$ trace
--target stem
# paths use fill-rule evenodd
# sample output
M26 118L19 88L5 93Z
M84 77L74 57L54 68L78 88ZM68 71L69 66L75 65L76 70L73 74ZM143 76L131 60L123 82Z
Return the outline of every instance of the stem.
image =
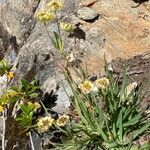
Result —
M49 142L53 147L57 148L56 145L57 144L55 144L49 140Z
M49 115L49 114L46 107L45 106L41 100L40 101L40 102L46 114Z
M61 35L61 31L60 30L58 18L56 11L54 11L56 18L56 22L58 30L59 35Z
M7 112L6 108L4 108L3 113L3 128L2 141L2 150L5 150L5 138L6 124L6 110Z
M7 91L8 88L9 82L8 77L6 81L6 89L5 89ZM6 76L7 77L7 76Z
M51 36L50 35L45 22L44 21L44 25L46 32L46 33L49 39L52 40Z
M31 132L29 132L30 141L31 145L31 150L35 150L32 137Z
M55 127L60 131L66 134L67 136L68 133L64 130L54 123Z
M5 143L5 139L6 125L6 121L7 117L6 119L7 113L7 108L8 107L4 108L3 113L3 128L2 141L2 150L5 150L5 145L6 147ZM7 77L6 85L6 89L5 89L7 92L9 81L8 83L8 79Z

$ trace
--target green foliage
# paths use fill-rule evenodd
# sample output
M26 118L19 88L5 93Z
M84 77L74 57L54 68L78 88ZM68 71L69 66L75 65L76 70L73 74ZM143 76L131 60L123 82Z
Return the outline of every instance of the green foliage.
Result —
M20 105L21 114L17 118L16 120L18 121L20 125L21 125L25 128L27 128L27 127L32 125L33 116L34 112L36 109L35 105L32 103L31 102L39 96L39 89L38 82L35 80L34 80L31 82L30 82L26 80L22 79L17 87L12 87L12 90L17 93L18 97L17 99L23 100L23 104Z
M74 108L77 113L77 117L79 118L77 123L73 123L70 129L68 129L72 138L69 141L65 143L63 149L69 150L70 149L83 150L95 148L97 150L102 150L100 149L107 150L109 149L114 150L122 150L131 149L133 146L133 142L137 140L140 136L146 133L150 127L150 121L145 113L146 112L140 108L140 103L143 98L142 89L138 90L133 88L129 94L127 94L126 84L127 82L126 76L126 72L125 70L123 80L121 85L116 81L112 77L111 73L108 73L108 78L110 82L108 87L105 89L100 89L96 92L92 91L86 94L81 91L78 87L78 83L73 80L68 72L65 74L68 82L72 90L73 94L71 101L73 102Z
M34 80L31 82L28 81L24 79L22 79L21 81L20 79L19 85L15 86L16 87L11 87L11 88L4 92L0 99L0 105L5 105L9 106L8 104L14 103L18 102L19 108L19 112L16 114L18 116L17 118L18 123L24 127L25 128L26 128L32 125L33 115L36 109L36 105L33 103L31 102L35 102L36 99L39 95L39 89L38 82L35 80ZM21 102L22 104L19 103ZM18 115L18 113L19 113L19 116Z
M59 50L60 53L64 53L64 43L61 37L58 33L54 32L54 37L55 39L54 40L52 39L53 44L56 49Z
M12 66L11 67L5 59L4 59L0 61L0 76L2 76L7 73L11 70Z
M12 87L12 90L18 93L18 94L21 98L22 99L26 99L24 100L30 99L34 99L38 97L39 93L39 89L38 82L35 80L34 80L31 82L28 81L24 79L22 79L19 84L18 86L14 87Z
M22 104L21 103L20 108L22 112L21 113L16 119L19 123L21 125L25 128L27 128L31 126L32 125L33 115L35 111L35 109L36 109L34 104L30 103L26 103L28 104Z

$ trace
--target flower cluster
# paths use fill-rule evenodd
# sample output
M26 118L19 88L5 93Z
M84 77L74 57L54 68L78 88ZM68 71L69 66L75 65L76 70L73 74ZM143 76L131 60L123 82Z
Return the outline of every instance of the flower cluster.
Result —
M63 22L60 22L60 28L65 31L68 32L72 32L73 31L73 27L72 24Z
M96 80L96 84L98 88L105 89L109 84L109 79L105 77L103 78L101 78Z
M49 8L41 11L39 11L36 13L36 17L39 21L46 22L50 22L54 20L55 16L53 12L51 12L52 10L56 12L57 10L61 10L63 6L63 3L59 0L60 1L56 0L54 0L50 1L47 5L48 7Z
M48 131L53 124L60 127L64 127L69 121L69 116L65 114L64 114L60 116L59 117L57 120L55 120L50 116L46 116L39 119L37 123L37 130L40 134L41 133Z
M103 78L97 79L95 82L95 84L92 82L88 80L85 81L78 86L81 91L85 94L89 93L89 92L93 91L98 88L99 89L104 90L108 87L109 83L110 83L108 78L104 77Z
M63 8L63 4L61 0L51 0L47 5L50 10L57 11L62 9Z
M77 87L79 87L79 90L80 88L82 92L85 93L90 93L88 92L92 91L93 87L94 89L94 84L90 81L87 80L85 81Z
M54 119L50 116L46 116L41 118L40 118L37 123L38 128L37 129L39 133L41 133L45 132L53 125Z
M66 125L69 120L69 116L65 114L63 114L63 115L59 117L56 121L56 125L62 127Z
M36 13L36 18L37 16L38 20L45 22L49 22L54 20L55 16L54 18L54 14L48 11L44 10L45 11L40 11Z
M63 7L63 2L60 0L51 0L51 1L47 3L47 8L45 10L39 11L36 13L36 17L39 21L46 22L50 22L54 20L56 16L56 19L58 19L56 13L56 11L58 11L62 9ZM63 22L59 22L59 27L63 30L67 32L71 32L73 31L73 27L72 24Z

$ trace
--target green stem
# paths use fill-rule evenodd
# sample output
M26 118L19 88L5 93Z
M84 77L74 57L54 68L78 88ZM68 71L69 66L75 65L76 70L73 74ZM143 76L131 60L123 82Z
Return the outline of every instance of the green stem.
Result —
M64 130L54 123L55 127L59 130L67 135L68 133Z
M41 100L40 101L40 102L47 116L48 114L49 116L49 114L47 110L47 109Z
M61 31L60 30L58 18L56 11L54 11L56 18L56 22L58 30L59 35L61 35Z
M50 35L45 22L44 21L44 25L46 33L49 39L52 40L52 39Z

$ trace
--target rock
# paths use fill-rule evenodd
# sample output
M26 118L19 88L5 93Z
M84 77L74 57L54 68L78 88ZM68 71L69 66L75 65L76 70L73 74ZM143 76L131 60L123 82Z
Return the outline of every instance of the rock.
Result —
M21 45L25 42L25 40L29 37L30 33L34 27L35 23L34 14L35 11L38 6L39 2L39 0L33 0L29 1L21 0L18 2L13 1L9 0L8 1L3 0L1 1L0 10L1 17L0 18L0 22L4 22L3 23L4 28L8 31L9 34L15 36L17 39L17 43Z
M150 52L146 51L148 52L141 55L143 56L140 56L144 59L150 59Z
M0 97L6 89L7 85L7 78L4 74L4 76L0 77L0 89L1 87L0 93Z
M91 21L95 19L99 16L99 13L93 9L88 7L83 7L81 8L77 11L77 13L79 18L85 21Z
M81 3L79 5L82 7L86 7L84 6L88 7L96 3L98 0L81 0Z

